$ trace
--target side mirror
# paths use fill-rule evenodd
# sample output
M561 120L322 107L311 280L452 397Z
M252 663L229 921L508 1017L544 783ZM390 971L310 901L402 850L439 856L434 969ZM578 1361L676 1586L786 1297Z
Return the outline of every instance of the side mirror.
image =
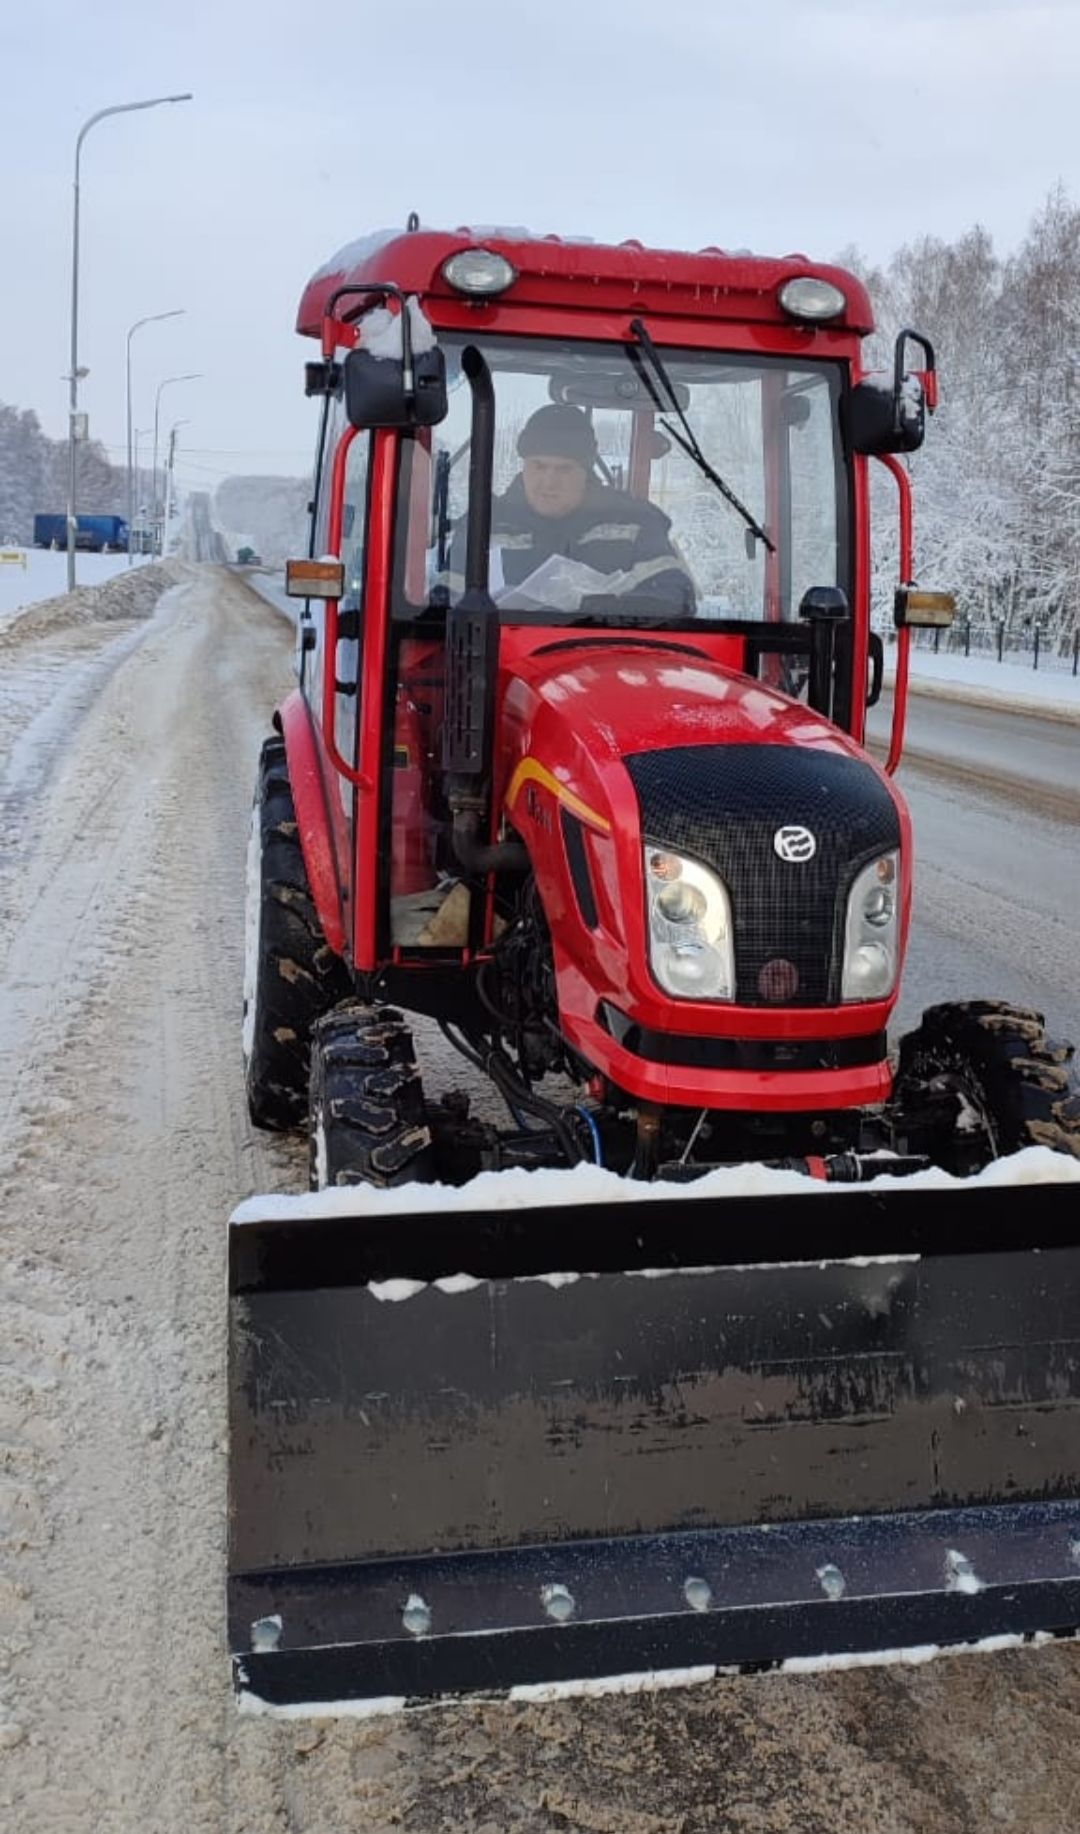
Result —
M956 608L954 597L950 593L919 589L913 586L903 586L897 589L894 600L894 621L897 629L914 628L949 628L954 623Z
M926 412L935 410L937 399L937 379L934 353L929 341L913 331L903 330L896 340L892 380L869 378L856 385L849 395L847 413L847 434L852 451L865 456L879 456L916 451L924 441ZM926 367L922 372L908 372L905 367L907 343L916 342L923 349Z
M780 408L782 422L787 428L802 427L809 423L812 413L812 403L806 394L789 394L781 398Z
M448 408L444 352L432 341L429 347L416 352L412 347L408 306L396 318L387 313L384 322L370 337L348 353L343 364L345 406L350 424L359 429L410 429L436 426L445 418Z
M306 397L333 395L339 392L341 384L341 365L332 361L305 362L305 393Z

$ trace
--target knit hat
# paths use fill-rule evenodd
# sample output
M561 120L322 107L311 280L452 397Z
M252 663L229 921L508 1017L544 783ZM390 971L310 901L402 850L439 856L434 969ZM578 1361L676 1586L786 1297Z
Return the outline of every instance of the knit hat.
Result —
M542 456L573 459L588 472L592 470L597 456L597 445L592 427L585 413L577 407L566 404L551 404L538 409L524 425L517 441L517 451L522 458Z

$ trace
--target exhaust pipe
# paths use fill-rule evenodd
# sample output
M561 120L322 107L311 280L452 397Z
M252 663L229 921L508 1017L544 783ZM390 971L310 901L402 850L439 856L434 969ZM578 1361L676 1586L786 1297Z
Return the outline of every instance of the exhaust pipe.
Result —
M462 366L473 394L464 595L448 610L446 641L446 702L442 761L452 819L452 841L456 857L470 875L484 875L493 871L526 871L530 862L525 848L518 842L489 843L482 838L490 826L491 747L499 632L498 612L489 590L489 559L495 419L495 400L490 368L478 348L467 345L462 354Z

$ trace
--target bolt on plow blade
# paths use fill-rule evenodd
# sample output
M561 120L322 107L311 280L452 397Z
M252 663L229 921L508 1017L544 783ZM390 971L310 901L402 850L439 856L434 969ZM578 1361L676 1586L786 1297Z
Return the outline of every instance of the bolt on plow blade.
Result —
M468 1187L448 1210L422 1185L391 1193L339 1192L351 1213L328 1215L317 1200L251 1200L230 1226L230 1635L236 1685L249 1704L370 1707L685 1671L678 1679L738 1667L1075 1630L1080 1616L1080 1188L1063 1166L1063 1181L1020 1189L996 1182L716 1197L691 1188L636 1187L641 1197L560 1202L529 1208L471 1209Z

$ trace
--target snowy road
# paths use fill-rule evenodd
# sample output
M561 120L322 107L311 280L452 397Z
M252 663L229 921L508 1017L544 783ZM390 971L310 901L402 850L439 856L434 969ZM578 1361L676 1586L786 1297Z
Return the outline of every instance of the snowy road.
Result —
M916 836L916 882L914 926L898 1022L902 1030L916 1021L921 1007L950 997L1004 997L1042 1010L1055 1031L1080 1042L1080 820L1068 822L1036 815L1008 795L977 791L919 768L905 772L902 784L911 806Z
M1056 1030L1080 1042L1080 725L912 696L908 728L910 742L897 780L911 806L916 838L915 921L897 1024L901 1030L915 1023L923 1006L948 998L992 995L1039 1007ZM892 709L885 703L873 718L872 731L886 733Z
M931 698L917 693L909 698L904 753L905 767L927 765L939 776L949 774L959 784L1000 789L1007 783L1011 798L1021 798L1034 813L1080 819L1080 720L1073 722ZM891 725L893 698L887 692L880 706L870 714L869 732L885 746Z
M269 709L288 679L291 631L233 575L190 567L150 621L38 634L2 656L0 803L7 866L1 903L0 1196L5 1224L0 1306L0 1822L13 1834L475 1834L722 1834L986 1834L1070 1834L1080 1820L1073 1741L1080 1700L1080 1648L956 1658L922 1667L720 1682L688 1693L535 1706L492 1704L376 1724L241 1721L232 1708L222 1637L224 1492L224 1218L247 1191L299 1185L301 1152L251 1135L243 1111L238 1050L242 883L250 778ZM953 801L954 784L912 777L927 871L921 924L941 958L916 970L923 987L971 950L990 951L985 964L1068 988L1075 884L1052 870L1057 830L990 794L977 816ZM949 910L949 876L964 872L964 917Z

